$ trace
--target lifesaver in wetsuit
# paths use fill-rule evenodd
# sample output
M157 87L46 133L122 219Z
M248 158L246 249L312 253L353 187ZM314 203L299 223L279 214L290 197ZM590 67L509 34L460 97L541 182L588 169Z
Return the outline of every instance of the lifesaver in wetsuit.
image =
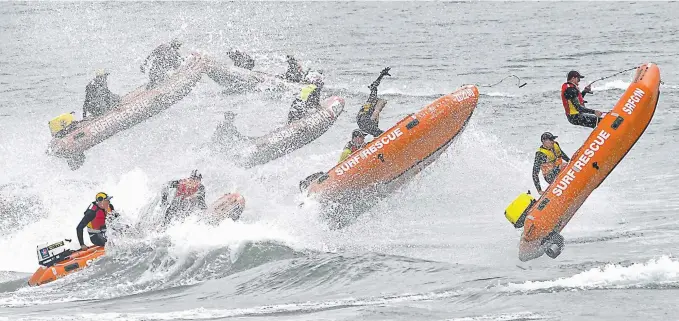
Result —
M536 201L529 193L522 193L506 208L505 212L505 216L509 222L513 224L515 228L520 228L524 226L525 216L528 211Z
M92 202L91 207L90 205L90 210L95 211L96 215L92 221L87 224L88 233L92 234L99 233L106 230L106 220L107 214L111 211L110 207L106 209L97 206L96 202ZM107 195L103 193L99 194Z
M555 141L554 145L554 151L541 147L537 150L546 156L547 161L541 165L541 169L544 179L549 183L553 182L555 177L559 172L563 163L562 156L562 152L558 144Z
M309 98L314 91L318 88L317 86L313 84L309 84L301 89L299 96L293 101L292 108L302 112L306 109L306 105Z
M577 86L571 83L567 82L562 85L561 94L562 101L564 108L566 116L570 116L575 115L580 113L571 101L565 97L565 93L568 88L576 88L578 95L578 99L580 106L584 106L585 102L581 92L577 90Z

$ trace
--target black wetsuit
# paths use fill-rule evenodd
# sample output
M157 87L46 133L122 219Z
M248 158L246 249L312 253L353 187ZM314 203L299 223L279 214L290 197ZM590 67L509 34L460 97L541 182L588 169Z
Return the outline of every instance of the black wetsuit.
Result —
M587 108L580 104L578 97L578 88L570 87L565 90L564 94L565 98L571 102L578 112L578 114L571 115L567 115L568 121L572 124L591 128L595 128L598 124L601 119L595 115L595 111ZM587 94L583 92L582 94L583 98Z
M306 97L306 101L302 99L302 94L297 98L293 102L290 110L288 116L288 124L297 120L301 119L313 111L320 109L320 96L321 88L317 87Z
M250 70L254 69L255 63L254 59L250 56L242 52L235 50L237 51L230 51L228 54L229 58L234 62L234 66Z
M121 97L111 92L107 87L105 81L99 77L97 77L90 82L86 87L86 96L83 108L83 119L90 117L97 117L102 115L107 112L120 103Z
M165 79L167 72L178 68L181 64L182 58L178 50L173 48L168 44L162 44L155 48L152 52L146 59L143 64L144 65L150 60L155 57L149 72L149 77L150 81L146 88L148 89L152 88L158 83Z
M361 108L358 113L356 119L358 127L363 131L373 136L373 137L377 137L384 132L378 127L378 122L371 119L371 117L375 110L375 106L378 100L377 97L377 89L383 76L382 73L369 87L371 92L367 101Z
M293 58L288 58L288 69L287 69L285 74L284 75L284 79L285 79L292 82L301 83L304 79L305 74L304 73L302 68L297 61Z
M87 227L90 222L95 219L96 215L96 211L89 207L84 213L84 215L81 221L76 228L78 240L80 245L84 245L83 234L83 229ZM99 246L104 246L107 241L105 233L106 231L106 225L104 225L100 229L101 233L88 233L91 241L94 245ZM113 215L113 218L117 217L114 211L114 206L110 203L111 214L108 215Z
M543 152L537 151L535 155L535 158L532 173L532 177L535 185L538 192L542 191L539 178L539 173L543 164L548 162L547 156ZM549 173L543 173L545 179L547 183L551 184L559 173L561 168L555 168ZM569 163L570 159L562 149L561 151L561 158L565 161ZM558 145L556 142L553 144Z

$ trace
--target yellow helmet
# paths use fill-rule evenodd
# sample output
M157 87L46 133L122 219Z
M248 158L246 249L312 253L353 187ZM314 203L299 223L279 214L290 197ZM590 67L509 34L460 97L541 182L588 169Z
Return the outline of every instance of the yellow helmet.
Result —
M103 192L100 192L96 194L95 199L97 202L105 200L109 200L112 199L112 196L110 196Z

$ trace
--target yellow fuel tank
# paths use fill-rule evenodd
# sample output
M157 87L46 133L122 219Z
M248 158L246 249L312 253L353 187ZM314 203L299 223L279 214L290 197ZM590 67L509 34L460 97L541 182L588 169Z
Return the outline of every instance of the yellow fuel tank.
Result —
M535 199L529 193L522 193L506 208L505 212L505 216L509 222L513 224L515 228L519 228L523 227L525 218L525 214L530 207L535 203Z

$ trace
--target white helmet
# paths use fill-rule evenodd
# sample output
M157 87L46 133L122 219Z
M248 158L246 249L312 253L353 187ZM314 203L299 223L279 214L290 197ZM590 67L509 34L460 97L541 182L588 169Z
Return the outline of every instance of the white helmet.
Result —
M308 72L305 78L306 82L309 83L315 84L319 86L323 86L323 78L322 74L316 71L311 71L309 72Z

